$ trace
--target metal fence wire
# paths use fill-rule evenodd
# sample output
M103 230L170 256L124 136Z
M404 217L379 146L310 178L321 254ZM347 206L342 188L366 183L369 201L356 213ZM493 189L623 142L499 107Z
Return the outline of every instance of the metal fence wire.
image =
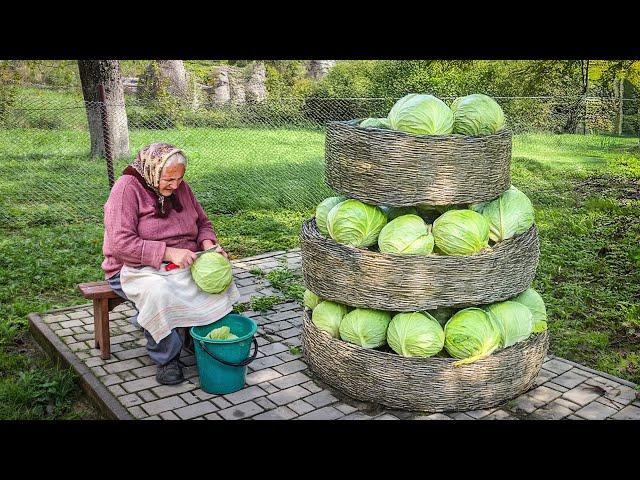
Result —
M196 108L162 100L143 100L131 94L122 105L86 102L77 94L20 97L10 102L0 99L0 224L5 227L82 222L100 223L109 188L105 152L98 151L99 136L90 135L89 117L100 120L105 111L109 117L110 145L116 179L142 146L159 141L172 143L184 150L189 161L186 178L208 213L231 213L242 210L271 209L310 210L332 192L324 183L324 132L327 121L372 117L384 117L397 99L373 98L288 98L241 105L221 105L202 103ZM640 136L640 100L597 97L495 97L504 110L509 127L517 134L536 132L580 134L599 133Z

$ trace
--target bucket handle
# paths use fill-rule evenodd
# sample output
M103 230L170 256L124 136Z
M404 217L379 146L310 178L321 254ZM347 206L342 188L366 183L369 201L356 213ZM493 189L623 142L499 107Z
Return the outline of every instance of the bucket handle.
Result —
M240 362L230 362L219 358L215 356L215 355L208 351L204 342L200 339L200 344L202 348L210 357L219 362L229 366L239 367L248 365L250 363L256 358L258 351L258 344L256 339L254 336L253 340L254 352L251 356Z

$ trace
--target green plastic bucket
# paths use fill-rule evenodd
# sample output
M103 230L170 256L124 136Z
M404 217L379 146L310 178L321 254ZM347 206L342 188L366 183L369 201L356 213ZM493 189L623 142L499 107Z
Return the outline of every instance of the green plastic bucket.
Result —
M202 390L208 393L217 394L225 394L234 392L243 388L246 374L246 366L255 359L258 352L258 346L254 335L257 329L257 324L250 318L236 314L229 314L212 324L190 327L190 333L194 340L196 360ZM236 340L216 340L205 338L212 329L228 325L232 334L238 335ZM250 357L249 353L252 343L254 344L254 352Z

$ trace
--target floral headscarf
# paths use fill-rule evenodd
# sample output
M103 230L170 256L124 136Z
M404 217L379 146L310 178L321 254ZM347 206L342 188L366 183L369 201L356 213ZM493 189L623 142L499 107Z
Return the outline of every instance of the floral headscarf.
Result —
M160 217L166 217L172 208L179 212L183 209L175 193L168 197L164 197L159 190L159 185L162 171L168 159L173 155L177 153L183 153L182 150L168 143L154 143L141 149L138 153L134 162L125 168L123 174L135 176L146 188L157 196L156 215Z

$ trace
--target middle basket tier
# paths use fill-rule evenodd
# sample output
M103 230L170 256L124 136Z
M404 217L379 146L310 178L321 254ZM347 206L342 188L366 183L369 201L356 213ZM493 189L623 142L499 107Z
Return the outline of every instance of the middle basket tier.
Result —
M512 144L512 134L507 128L495 134L475 137L457 134L443 135L416 135L397 131L359 127L356 121L336 121L327 123L325 158L325 182L340 194L374 205L411 206L418 204L445 205L476 203L492 200L509 188Z
M360 249L339 243L321 234L313 218L303 222L300 234L303 275L307 288L323 299L358 307L395 311L411 311L428 310L444 307L463 307L487 304L512 298L529 288L535 275L540 253L538 236L535 224L526 232L497 244L489 251L466 256L422 255L402 255L382 253Z

